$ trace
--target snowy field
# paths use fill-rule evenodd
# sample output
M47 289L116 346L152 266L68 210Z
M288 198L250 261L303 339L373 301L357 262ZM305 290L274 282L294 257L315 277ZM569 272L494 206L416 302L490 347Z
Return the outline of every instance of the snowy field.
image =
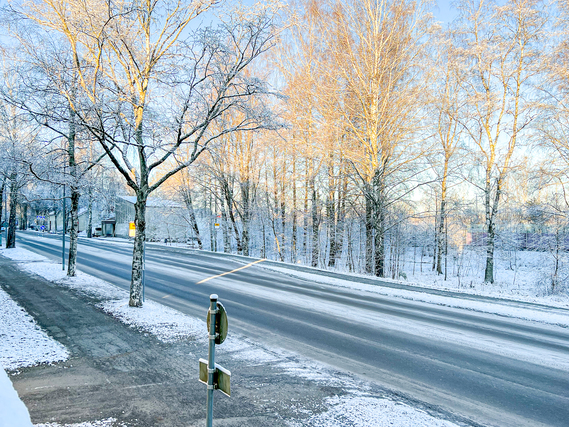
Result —
M333 373L326 367L295 356L299 363L291 363L291 353L275 349L267 349L247 339L232 334L218 352L219 356L225 354L240 359L280 367L286 374L299 376L328 385L336 385L344 388L348 394L325 401L329 408L327 412L309 417L302 421L289 422L291 427L312 426L340 427L347 426L453 427L457 425L433 417L427 413L411 406L367 393L365 384L355 382L352 378ZM152 334L164 342L192 337L206 341L205 326L203 322L148 300L142 309L129 309L127 292L108 283L79 272L76 278L67 278L60 265L49 262L44 258L23 249L0 250L0 254L16 261L21 268L31 273L40 275L56 284L102 300L100 307L111 315L131 326ZM67 353L62 346L42 332L28 315L2 292L4 304L12 308L1 312L5 314L0 323L0 336L14 335L14 339L0 349L0 356L3 364L11 363L5 369L14 370L19 367L42 363L50 363L67 358ZM0 414L11 413L10 419L3 415L0 421L0 427L31 427L27 411L17 396L6 374L0 377ZM37 424L34 427L127 427L113 418L63 426L57 423ZM37 336L26 342L26 349L24 353L17 337ZM8 325L14 325L16 332L10 332ZM299 413L306 414L306 410L299 407Z
M554 275L556 257L551 252L543 251L495 250L495 282L491 284L484 282L486 256L484 247L466 247L460 252L456 252L446 258L446 281L444 274L438 276L432 267L432 257L421 257L414 248L408 248L399 269L398 282L433 288L451 290L457 292L513 299L559 306L569 307L569 254L563 253L558 255L559 266L556 279ZM443 274L445 270L445 263L443 257ZM557 283L553 287L554 277Z

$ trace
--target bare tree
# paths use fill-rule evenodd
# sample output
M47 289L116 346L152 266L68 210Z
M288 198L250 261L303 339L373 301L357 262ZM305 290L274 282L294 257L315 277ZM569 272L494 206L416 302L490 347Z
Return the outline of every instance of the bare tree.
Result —
M503 7L492 1L473 0L462 3L460 7L462 23L459 32L462 51L461 60L465 67L467 78L463 80L463 88L467 95L469 110L462 126L476 150L476 159L483 170L483 183L479 187L484 195L485 227L487 236L486 253L485 282L494 283L494 257L497 217L506 179L515 162L514 154L519 143L520 137L535 117L531 101L531 79L540 72L540 50L537 44L544 36L543 30L547 20L542 2L538 0L509 0Z
M83 114L83 110L75 107L73 97L68 97L78 120L97 140L110 160L136 195L135 212L136 237L134 242L131 287L129 305L138 307L142 305L142 265L146 227L146 203L149 195L171 177L194 162L210 143L229 133L260 128L267 125L270 114L265 108L251 108L249 101L267 92L263 81L244 75L250 63L272 46L273 30L271 19L274 8L259 6L258 10L248 14L233 10L223 17L219 26L190 31L189 26L193 19L216 4L216 0L188 2L176 0L147 2L129 1L125 2L96 0L86 3L57 0L45 0L26 3L18 9L19 13L50 31L63 35L72 54L81 96L89 100L89 117ZM243 113L243 120L236 124L221 126L222 118L233 109Z
M334 71L329 76L340 80L337 86L345 92L344 100L340 105L344 125L347 130L350 143L346 154L358 179L361 190L365 198L366 246L366 270L380 276L385 275L385 254L387 219L387 212L392 202L410 190L411 178L416 174L414 162L422 158L427 146L420 138L421 100L428 77L422 67L426 58L426 40L431 29L429 15L425 13L426 3L360 0L348 4L333 2L327 19L323 21L333 60Z
M441 71L441 79L435 83L433 94L433 105L437 120L435 136L442 158L437 164L436 171L440 185L440 199L437 211L438 215L436 221L436 245L435 249L436 267L437 274L443 274L442 267L442 257L444 245L445 225L447 218L447 197L449 178L452 166L451 162L456 155L460 140L461 130L459 123L460 116L462 109L463 98L460 90L461 76L458 67L455 50L450 37L445 37L439 47L437 66Z

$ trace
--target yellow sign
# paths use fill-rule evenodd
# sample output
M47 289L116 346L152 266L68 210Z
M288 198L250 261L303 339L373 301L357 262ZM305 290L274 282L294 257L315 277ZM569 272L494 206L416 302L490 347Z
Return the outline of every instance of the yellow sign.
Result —
M135 222L130 222L129 225L129 237L135 238L136 232Z
M136 229L135 224L135 222L130 222L129 224L129 228L130 230L134 230Z

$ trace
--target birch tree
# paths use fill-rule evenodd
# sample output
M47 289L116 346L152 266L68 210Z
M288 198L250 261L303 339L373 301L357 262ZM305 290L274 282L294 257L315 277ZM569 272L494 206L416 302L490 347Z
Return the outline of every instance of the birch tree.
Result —
M8 189L9 204L8 225L6 240L6 248L16 248L16 232L17 210L21 189L29 182L29 175L23 163L32 156L36 149L34 145L36 141L37 129L29 120L25 113L9 102L2 96L0 96L0 178L3 187ZM0 86L0 94L8 93L14 98L18 90L18 84L14 75L9 72L3 61L2 82Z
M346 93L341 108L344 125L348 130L349 146L346 153L365 199L366 247L366 270L380 277L385 275L385 239L387 228L387 211L393 201L410 190L410 178L416 175L413 162L422 158L427 146L420 143L421 98L424 93L428 78L421 66L426 60L426 41L431 30L429 16L426 12L427 3L407 1L400 2L385 0L359 0L349 3L333 2L324 32L330 43L329 49L333 57L334 72L329 76L339 80L337 86Z
M37 152L22 161L37 180L69 188L71 207L69 211L70 216L68 264L67 273L70 277L76 276L76 264L78 244L79 210L79 201L85 182L85 177L98 163L104 155L93 156L92 140L81 125L77 117L79 108L83 117L88 117L82 101L78 96L79 90L76 69L71 55L61 44L61 39L54 38L18 19L10 19L7 24L9 30L16 44L10 50L11 73L17 81L17 91L2 91L2 96L6 102L18 108L44 130L41 136L44 142ZM8 17L17 18L17 16L3 15Z
M549 53L543 57L544 67L547 71L546 80L540 85L543 95L541 106L543 113L538 126L541 146L545 147L548 151L553 150L555 162L548 159L547 173L552 176L564 187L569 171L569 30L567 23L569 16L569 5L564 1L557 1L557 15L553 23L555 32L557 36L552 44L552 48L547 50ZM564 189L565 199L568 192Z
M542 2L538 0L508 0L503 7L492 1L482 0L473 0L462 3L460 7L462 23L460 28L461 58L469 77L463 81L463 87L468 99L468 116L463 123L463 128L475 150L475 158L482 170L483 182L479 187L484 196L486 243L486 264L484 278L485 282L494 283L494 257L496 233L496 221L508 173L515 167L515 153L524 134L535 117L532 107L531 91L532 80L540 71L540 53L538 41L545 36L543 31L547 20Z
M441 79L435 84L433 92L434 110L437 119L436 124L435 138L438 144L441 158L437 163L437 173L440 184L440 198L436 223L436 266L435 264L437 274L443 274L442 267L442 258L444 243L445 222L447 218L447 194L452 162L456 156L460 141L461 130L459 122L462 111L463 98L460 90L461 76L451 37L445 37L445 41L440 45L439 58L437 66L441 73Z
M134 243L129 306L142 307L142 265L146 227L146 204L148 196L171 177L194 162L211 142L228 133L255 129L267 125L270 114L265 108L250 108L250 100L268 92L261 80L246 76L244 72L252 61L271 47L273 38L272 16L274 8L261 6L255 11L233 10L221 18L220 26L191 30L189 25L195 18L215 5L216 0L187 2L179 0L147 1L111 1L93 0L86 2L55 0L26 2L18 11L47 30L63 35L72 54L82 94L89 100L90 114L96 118L96 125L77 108L73 108L77 118L92 134L136 196L135 211L136 236ZM233 125L212 127L212 123L220 123L225 114L234 110L243 112L243 121ZM189 150L190 158L181 155Z

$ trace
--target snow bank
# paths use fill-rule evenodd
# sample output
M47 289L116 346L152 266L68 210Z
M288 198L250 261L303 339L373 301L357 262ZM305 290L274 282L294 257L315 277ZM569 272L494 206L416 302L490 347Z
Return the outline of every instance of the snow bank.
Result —
M65 347L48 336L20 306L10 298L8 294L0 288L0 427L31 427L32 425L28 411L14 389L10 380L4 369L12 370L22 367L35 365L41 363L50 363L67 359L69 355Z
M18 395L11 382L8 376L4 370L0 368L0 427L32 427L31 420L27 409L23 402L19 399Z
M328 399L326 403L330 405L329 411L313 416L306 420L301 423L295 422L288 423L292 427L343 427L347 426L356 427L433 427L453 427L458 425L451 422L437 419L422 411L413 408L403 403L376 397L357 394L353 395L335 396Z
M122 423L117 423L117 420L114 418L110 418L102 420L70 424L49 423L35 424L34 427L126 427L126 424Z
M24 249L18 248L7 249L3 248L5 249L0 249L0 255L4 256L18 262L27 261L47 261L47 258L33 252Z
M42 363L51 363L65 360L70 356L63 345L49 337L21 307L9 297L7 293L0 289L0 365L9 371L22 367L31 366Z
M555 312L556 305L551 310L534 307L529 308L523 306L514 300L508 301L479 301L436 295L426 292L410 291L402 289L386 287L330 277L314 273L302 272L286 268L267 265L261 265L265 269L272 270L310 282L323 284L383 295L388 297L409 299L410 300L476 311L549 324L569 327L569 315L562 312ZM535 298L530 302L547 303ZM504 295L491 295L495 297L501 297ZM560 308L566 308L564 303Z
M119 288L105 281L89 275L77 270L75 277L68 277L66 270L62 270L61 264L57 264L50 262L37 262L35 263L28 263L19 265L22 270L38 275L61 286L69 288L98 299L106 300L121 299L128 295L127 291Z
M142 308L133 308L128 306L128 299L108 301L100 304L99 305L104 311L119 319L124 323L133 327L138 328L155 336L160 340L164 342L171 342L186 338L195 337L206 337L206 327L205 322L199 320L182 314L178 311L154 302L147 300Z
M129 326L142 330L155 336L163 342L170 342L182 339L191 339L206 335L206 327L203 321L184 315L177 311L152 301L146 301L142 308L133 308L128 306L129 295L127 291L105 281L78 271L76 277L68 277L59 264L48 262L37 262L20 264L20 268L31 273L36 274L56 284L95 298L102 301L97 306ZM20 250L24 252L30 251Z

